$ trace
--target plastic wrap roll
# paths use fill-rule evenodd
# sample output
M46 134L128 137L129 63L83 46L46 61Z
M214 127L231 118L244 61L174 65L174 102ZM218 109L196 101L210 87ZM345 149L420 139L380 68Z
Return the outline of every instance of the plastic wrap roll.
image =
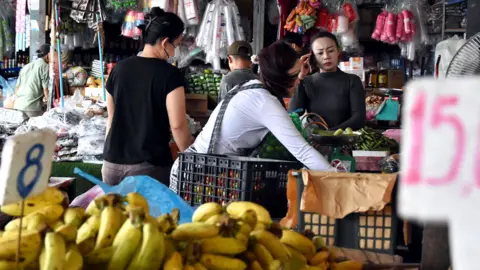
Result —
M229 5L226 5L223 7L223 11L225 20L225 27L227 39L228 46L230 46L235 40L235 30L233 26L233 14L232 10Z
M219 0L218 0L211 2L212 4L208 13L207 23L203 34L203 39L202 43L205 50L205 51L209 51L209 49L212 45L212 36L214 32L214 19L216 7L219 2Z
M233 21L235 32L236 40L240 40L244 41L245 39L245 35L243 29L241 25L241 21L240 14L238 8L234 2L230 2L227 4L231 7L233 14Z
M213 59L219 56L220 52L222 29L221 24L221 10L222 8L221 1L217 1L215 4L215 8L213 14L212 35L209 35L210 43L211 44L212 44L210 51L211 49Z
M415 55L416 45L414 41L410 41L412 42L408 42L406 48L407 46L407 59L411 61L414 61L415 59Z
M213 5L211 1L210 3L208 3L205 10L205 14L202 21L196 38L196 42L197 46L202 47L203 45L203 41L202 43L207 27L207 25L211 25L208 22L211 17L211 10Z
M219 15L220 21L220 40L219 55L222 59L226 57L226 49L228 46L227 34L226 29L226 19L224 11L227 6L227 2L222 1L220 8L220 17Z

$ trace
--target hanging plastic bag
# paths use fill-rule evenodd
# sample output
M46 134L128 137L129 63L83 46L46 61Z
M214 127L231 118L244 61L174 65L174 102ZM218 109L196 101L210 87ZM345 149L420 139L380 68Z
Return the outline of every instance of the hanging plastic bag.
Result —
M171 212L174 208L178 208L180 211L180 224L190 222L193 215L194 209L190 206L180 197L166 186L154 179L148 176L135 176L127 177L119 184L115 186L109 186L98 179L84 172L77 168L75 168L74 173L99 186L105 194L112 193L117 193L124 196L132 192L138 192L147 200L150 210L150 215L157 217L163 214ZM88 199L92 198L96 194L97 196L101 194L96 187L96 189L92 189L91 194Z
M188 25L198 25L200 22L198 6L197 0L183 0L184 6L185 16L188 22Z

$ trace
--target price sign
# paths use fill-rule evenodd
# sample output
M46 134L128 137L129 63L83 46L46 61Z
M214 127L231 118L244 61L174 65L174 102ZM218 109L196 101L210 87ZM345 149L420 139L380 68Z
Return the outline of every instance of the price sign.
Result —
M51 171L52 159L55 147L56 135L54 131L50 129L42 129L40 130L13 136L8 139L5 144L2 153L2 161L0 171L0 205L18 202L30 196L38 194L44 191L47 186Z
M480 92L478 88L480 84L480 78L462 78L458 79L439 80L427 79L415 81L407 86L406 96L403 107L402 148L401 162L402 166L399 199L399 210L405 217L432 220L445 220L460 209L469 210L475 209L480 201Z
M399 212L403 217L425 221L448 221L450 230L450 240L455 270L469 270L478 268L477 255L479 251L480 231L478 227L478 220L477 208L480 201L480 92L478 88L480 84L480 78L462 78L458 79L439 80L427 79L415 81L407 86L403 107L402 147L401 162L401 174L399 194Z

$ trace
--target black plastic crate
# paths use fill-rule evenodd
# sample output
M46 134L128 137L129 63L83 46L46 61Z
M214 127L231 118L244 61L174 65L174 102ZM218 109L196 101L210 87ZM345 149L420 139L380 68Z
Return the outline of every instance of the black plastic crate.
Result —
M255 202L263 206L270 212L271 216L280 218L285 216L287 209L286 187L288 179L288 171L292 169L298 169L302 167L301 163L266 159L231 156L224 156L193 153L179 153L179 165L177 193L187 202L193 206L199 205L206 202L213 202L225 203L238 200Z
M327 245L334 245L340 247L365 250L380 253L395 254L397 246L398 236L398 230L400 226L399 219L393 210L391 205L386 205L381 211L370 211L362 213L353 213L348 215L342 219L335 219L313 213L303 213L304 217L304 228L311 230L315 235L319 235L323 237Z

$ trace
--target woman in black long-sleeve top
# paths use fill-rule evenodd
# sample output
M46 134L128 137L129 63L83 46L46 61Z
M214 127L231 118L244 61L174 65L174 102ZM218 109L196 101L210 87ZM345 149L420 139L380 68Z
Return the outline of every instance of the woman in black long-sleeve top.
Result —
M365 124L366 116L365 91L359 77L355 75L346 73L337 68L339 60L340 48L337 39L331 33L325 32L321 32L312 38L312 52L308 57L314 58L320 72L311 75L303 74L299 75L301 82L296 91L290 103L289 108L290 111L301 109L318 114L324 118L328 125L330 130L343 129L349 127L355 130L363 128Z

